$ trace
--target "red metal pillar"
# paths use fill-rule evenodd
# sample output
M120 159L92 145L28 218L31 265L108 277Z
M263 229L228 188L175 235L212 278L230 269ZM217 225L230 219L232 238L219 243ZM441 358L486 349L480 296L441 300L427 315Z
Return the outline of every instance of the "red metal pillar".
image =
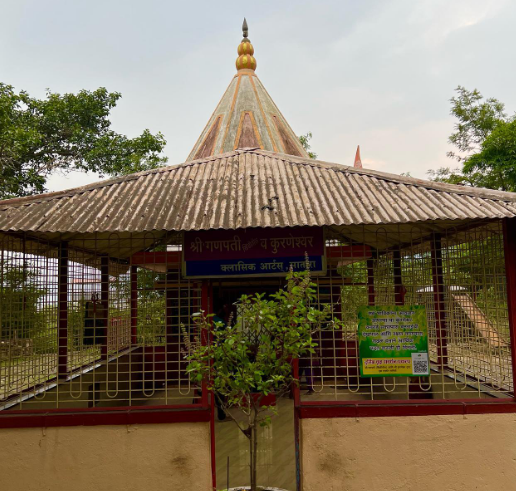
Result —
M300 491L301 487L300 446L300 418L299 416L301 403L300 398L300 388L298 384L294 384L293 390L294 400L294 435L296 470L296 491ZM293 375L294 379L299 380L299 359L293 359Z
M402 278L401 255L399 249L393 250L393 275L395 298L395 305L403 305L404 303L405 291L403 285Z
M101 359L107 359L108 355L108 333L109 311L109 257L103 255L101 258L101 317L102 321L101 348Z
M209 315L212 310L211 304L210 285L209 280L203 280L201 290L201 309L204 315ZM202 386L202 405L207 408L209 403L208 398L208 392L205 381L203 381ZM206 345L210 342L211 338L210 334L204 331L200 333L201 335L201 344Z
M203 407L210 407L210 424L211 446L211 459L212 481L213 490L216 489L217 485L216 480L216 453L215 430L215 395L213 392L209 393L207 386L206 381L202 381L202 396L201 401ZM209 280L203 280L201 287L201 310L204 315L209 315L213 309L212 302L213 294L211 284ZM211 335L204 331L201 334L201 342L204 346L211 341Z
M180 327L181 295L181 290L179 286L173 287L173 283L177 281L176 272L167 268L166 279L166 288L165 292L166 308L166 313L165 366L164 381L165 385L173 381L179 383L180 357Z
M506 218L503 222L504 250L506 275L506 283L509 327L510 335L513 370L513 382L516 387L516 218Z
M137 343L137 326L138 304L137 275L138 266L131 266L130 275L130 285L131 289L130 296L131 320L131 345L136 347Z
M374 276L374 262L372 258L368 258L366 263L367 267L367 278L368 300L368 305L371 306L375 305L375 299Z
M67 377L68 373L68 297L69 267L68 260L69 254L67 242L61 242L58 251L58 305L59 309L58 318L58 378L62 379Z
M444 285L442 259L442 239L440 233L434 233L432 237L431 246L432 275L433 277L433 292L435 316L436 335L438 359L438 366L443 367L448 365L447 338L447 325L446 321Z

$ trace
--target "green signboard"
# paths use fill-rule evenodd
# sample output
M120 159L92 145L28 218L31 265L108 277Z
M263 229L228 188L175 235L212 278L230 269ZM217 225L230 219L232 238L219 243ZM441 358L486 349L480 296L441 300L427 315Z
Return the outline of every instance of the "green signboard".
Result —
M421 305L396 306L363 306L358 309L358 338L361 376L366 377L401 376L426 376L430 375L428 352L428 335L426 311L425 306Z

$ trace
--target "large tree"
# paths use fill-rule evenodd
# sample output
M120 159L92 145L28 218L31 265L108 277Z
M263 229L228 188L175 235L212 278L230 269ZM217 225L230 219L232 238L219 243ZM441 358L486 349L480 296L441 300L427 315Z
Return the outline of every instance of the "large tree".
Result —
M496 126L481 144L481 151L469 157L465 162L463 166L463 174L467 176L475 176L475 181L480 186L507 191L516 191L516 121L506 121Z
M43 192L49 175L56 171L67 172L76 170L114 176L153 168L166 163L166 158L161 154L166 142L161 132L154 135L145 129L140 136L131 139L112 130L109 115L122 95L102 88L92 91L83 90L75 94L59 94L48 91L44 99L32 98L26 91L17 92L12 86L0 83L0 199Z
M310 158L313 159L317 159L317 155L316 153L311 151L311 146L310 141L312 138L312 132L308 132L304 135L299 136L299 140L302 146L307 153Z
M494 98L484 99L477 89L470 91L460 86L456 89L457 95L451 99L451 113L457 120L454 133L449 137L449 142L453 144L461 154L449 151L448 156L455 159L462 164L462 167L453 169L448 167L441 168L435 171L428 171L431 179L438 181L510 191L516 191L516 122L513 118L509 118L504 111L504 104Z

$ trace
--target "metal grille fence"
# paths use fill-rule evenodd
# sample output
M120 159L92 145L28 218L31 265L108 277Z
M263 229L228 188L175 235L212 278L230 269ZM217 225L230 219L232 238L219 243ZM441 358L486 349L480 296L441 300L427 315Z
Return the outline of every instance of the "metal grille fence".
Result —
M165 239L148 234L141 236L111 234L107 236L97 235L74 241L73 247L60 240L50 242L5 235L0 241L1 334L0 345L0 410L177 405L201 404L201 388L193 387L185 371L186 363L181 328L194 338L192 315L201 309L201 284L182 279L180 250L181 236L173 236ZM142 243L149 244L146 252L139 252Z
M343 321L344 330L321 330L316 336L319 345L315 354L300 361L301 386L310 391L301 393L301 401L336 401L430 399L487 399L512 397L513 391L512 365L509 332L502 227L500 221L464 230L451 228L439 233L429 232L417 226L404 226L377 228L362 227L330 234L328 253L328 276L315 278L319 303L332 302L334 317ZM357 338L357 309L364 305L390 306L395 305L425 305L429 339L430 377L361 377L359 367L359 350Z
M181 234L119 234L68 236L55 234L42 239L20 235L3 235L0 240L0 410L179 405L201 404L202 392L186 375L185 346L182 330L192 339L196 336L192 314L228 303L238 316L238 295L275 291L285 283L279 278L212 280L210 290L207 282L182 278ZM513 393L511 349L508 321L506 283L501 222L494 221L471 228L447 227L437 225L353 226L326 230L326 275L314 277L318 304L332 304L332 315L342 321L343 329L316 332L317 352L299 362L302 386L314 391L301 392L301 400L332 401L431 399L487 399L511 397ZM369 305L425 305L428 325L431 376L427 377L394 377L372 378L360 377L357 338L357 309ZM214 305L210 308L207 291L212 291Z

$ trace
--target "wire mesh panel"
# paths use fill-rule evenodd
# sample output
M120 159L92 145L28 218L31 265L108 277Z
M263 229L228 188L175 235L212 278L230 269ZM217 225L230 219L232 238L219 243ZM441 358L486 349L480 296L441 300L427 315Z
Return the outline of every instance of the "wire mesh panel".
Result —
M510 356L510 337L507 310L506 284L503 243L501 230L478 228L469 232L467 237L469 241L465 243L450 243L443 251L443 272L449 342L447 348L447 359L442 361L452 368L456 378L466 379L473 376L478 382L483 382L496 392L513 390L512 367Z
M186 372L186 340L196 338L194 315L209 303L200 280L184 279L181 269L182 235L157 233L129 234L81 234L73 237L53 235L51 241L20 235L3 235L0 239L0 410L201 404L201 391L190 380ZM326 274L313 277L319 305L331 304L333 318L339 320L340 329L322 329L315 333L316 351L299 362L303 391L302 400L497 399L513 395L512 368L501 222L489 222L479 226L445 227L438 224L352 227L326 231ZM428 331L430 376L368 377L361 375L356 313L363 306L424 306ZM238 299L242 293L271 293L284 285L284 278L262 278L249 281L237 279L213 280L213 313L223 317L231 312L238 317Z
M472 228L427 229L414 225L341 229L330 234L327 244L328 272L326 276L313 278L317 288L317 299L320 304L331 303L334 318L342 322L342 329L322 329L316 334L317 352L299 362L301 382L301 400L352 400L455 399L490 399L512 397L513 385L502 231L501 223L493 222ZM424 306L428 331L430 376L389 376L369 377L361 375L357 332L358 310L361 306L419 306Z
M147 233L142 235L120 234L77 236L70 242L54 236L51 243L21 236L3 236L0 243L0 310L1 328L0 351L0 410L79 408L126 406L190 405L202 403L200 388L192 386L186 371L184 336L195 337L193 315L201 309L201 283L181 279L181 236L164 236Z
M56 301L57 301L57 265L56 254L41 256L39 251L47 251L45 244L35 243L27 244L10 237L3 237L0 242L0 320L1 324L0 353L0 400L6 400L29 389L40 385L57 376L58 325Z

